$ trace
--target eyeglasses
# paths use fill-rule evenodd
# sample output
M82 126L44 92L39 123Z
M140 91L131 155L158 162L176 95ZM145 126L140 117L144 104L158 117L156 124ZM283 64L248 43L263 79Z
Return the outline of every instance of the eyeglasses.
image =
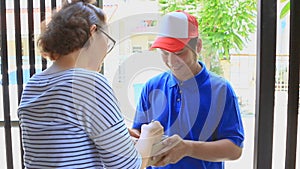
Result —
M116 42L109 34L108 36L108 32L107 34L103 29L99 28L99 29L103 34L107 36L108 40L107 41L107 54L111 52L116 43Z

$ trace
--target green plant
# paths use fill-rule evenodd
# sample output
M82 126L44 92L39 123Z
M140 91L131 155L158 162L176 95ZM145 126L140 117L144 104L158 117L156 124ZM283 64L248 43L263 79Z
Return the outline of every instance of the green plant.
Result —
M249 42L249 35L256 31L256 0L188 0L160 0L159 2L161 6L161 11L165 13L177 10L184 10L198 17L200 35L203 41L205 52L201 53L207 57L211 57L209 55L216 55L223 59L229 59L231 51L236 50L242 50L245 46L245 42Z
M229 61L231 52L241 51L249 40L250 34L256 32L256 0L159 0L159 5L160 3L162 13L166 13L177 10L183 10L192 14L198 18L200 35L203 42L203 48L199 57L199 59L204 61L210 70L220 75L223 75L223 70L219 60L224 59Z
M288 0L280 0L280 3L285 3L285 4L281 10L280 15L280 19L283 19L290 11L290 1Z

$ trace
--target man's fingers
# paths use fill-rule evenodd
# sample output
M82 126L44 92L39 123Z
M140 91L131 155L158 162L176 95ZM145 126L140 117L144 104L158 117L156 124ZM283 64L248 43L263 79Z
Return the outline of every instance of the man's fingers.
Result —
M156 163L155 162L153 166L164 166L168 164L169 162L168 163L168 158L165 156L160 156L160 160L159 158Z

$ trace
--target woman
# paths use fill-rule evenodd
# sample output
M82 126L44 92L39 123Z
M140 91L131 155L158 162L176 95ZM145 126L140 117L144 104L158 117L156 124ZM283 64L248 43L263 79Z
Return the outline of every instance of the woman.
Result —
M162 137L163 129L159 122L154 122L144 126L139 140L134 147L133 143L123 120L114 94L105 77L99 73L103 60L107 53L111 51L115 42L106 32L105 16L102 10L94 6L88 1L72 0L67 3L55 14L38 40L38 44L44 57L50 58L53 62L51 67L40 73L33 76L25 86L18 112L21 127L25 166L27 168L123 168L143 168L147 165L151 147Z

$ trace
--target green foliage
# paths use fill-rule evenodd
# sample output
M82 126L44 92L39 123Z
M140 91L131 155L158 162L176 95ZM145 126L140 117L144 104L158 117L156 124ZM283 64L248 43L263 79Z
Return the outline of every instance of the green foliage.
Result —
M283 19L290 11L290 1L288 0L281 0L280 3L285 3L284 7L281 9L280 15L280 19Z
M245 46L245 42L249 42L249 35L256 31L256 0L159 0L161 7L161 11L165 13L177 10L184 10L194 15L198 18L200 35L203 42L204 50L202 53L205 57L209 57L209 55L216 55L223 59L229 59L231 51L236 50L242 50Z
M219 58L218 57L218 56L211 55L208 59L208 57L204 57L204 56L198 58L202 61L205 62L206 67L212 72L213 72L221 76L225 75L224 74L224 71L221 63Z

